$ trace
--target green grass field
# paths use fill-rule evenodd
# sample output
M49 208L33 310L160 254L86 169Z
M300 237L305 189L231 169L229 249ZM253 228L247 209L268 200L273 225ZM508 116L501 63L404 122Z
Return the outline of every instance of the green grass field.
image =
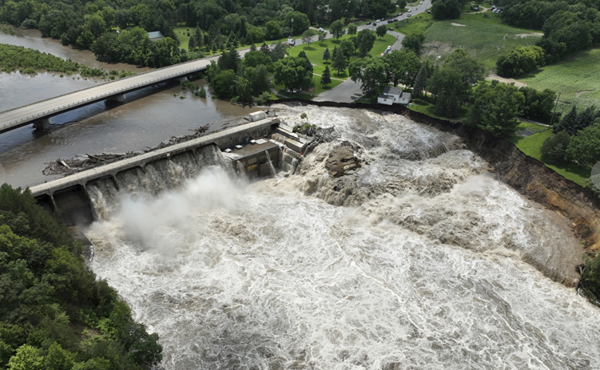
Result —
M457 48L463 48L472 56L483 62L487 69L493 69L498 58L517 46L533 46L542 36L535 34L540 32L512 27L500 23L500 19L498 15L487 12L481 14L461 15L460 19L435 22L426 31L425 47L422 52L422 57L436 58L440 56L442 58ZM484 18L482 14L488 14L491 18ZM465 26L457 26L452 24L459 24Z
M540 126L527 123L521 123L518 127L517 131L524 129L528 129L537 133L526 137L514 135L507 139L510 142L514 144L525 154L541 161L541 147L544 141L554 133L550 130ZM557 164L549 164L544 162L546 166L566 178L582 186L585 186L585 180L590 177L591 170L587 168L571 163Z
M600 64L600 49L593 49L585 51L581 51L562 61L552 65L544 67L535 72L517 79L529 86L541 90L547 88L557 91L562 91L560 101L559 109L570 109L571 104L577 104L578 107L583 108L592 105L598 106L600 99L600 75L598 67Z

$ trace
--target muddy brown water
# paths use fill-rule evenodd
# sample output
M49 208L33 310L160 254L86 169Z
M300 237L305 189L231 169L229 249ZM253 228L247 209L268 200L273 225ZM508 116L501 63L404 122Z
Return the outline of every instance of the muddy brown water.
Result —
M241 116L258 109L233 105L228 102L212 98L209 93L206 99L195 97L189 92L183 91L178 82L170 82L147 87L127 94L127 104L99 102L53 117L51 129L46 133L38 133L30 125L0 135L0 183L7 182L14 186L29 186L55 178L42 175L45 164L60 158L69 158L82 154L91 153L136 151L152 147L171 137L190 134L193 129L210 124L209 131L220 129L227 123L238 121ZM32 77L17 73L0 73L0 111L6 110L93 86L104 81L84 78L77 75L61 76L57 73L40 73ZM109 64L96 61L92 53L63 46L56 40L41 38L40 31L15 29L16 35L0 34L0 43L24 46L76 61L93 67L143 72L150 69L124 64ZM196 84L208 87L205 80L195 80Z

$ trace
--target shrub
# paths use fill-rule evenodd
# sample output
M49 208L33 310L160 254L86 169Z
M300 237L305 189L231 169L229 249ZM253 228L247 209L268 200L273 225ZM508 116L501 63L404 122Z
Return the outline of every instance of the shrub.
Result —
M549 162L559 162L564 160L565 158L566 151L569 145L571 138L566 131L561 131L545 140L541 148L541 155L543 160Z

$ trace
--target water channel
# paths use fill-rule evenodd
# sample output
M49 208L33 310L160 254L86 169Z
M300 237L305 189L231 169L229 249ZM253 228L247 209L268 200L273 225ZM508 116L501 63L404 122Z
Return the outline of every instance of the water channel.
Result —
M122 104L99 102L52 118L53 125L49 133L38 133L28 126L0 135L0 165L4 168L0 172L0 181L9 183L14 186L24 186L36 184L53 178L42 174L45 164L60 158L70 158L79 154L108 152L117 153L142 150L156 145L172 136L188 135L192 130L208 124L210 130L221 129L224 124L238 120L241 116L258 109L238 106L210 97L202 99L182 90L177 81L148 87L125 95L130 103ZM22 75L18 73L0 73L0 111L6 110L89 87L105 81L83 78L77 75L62 77L58 74L40 73L35 76ZM98 68L126 70L141 72L147 70L124 64L109 64L96 61L92 53L63 46L56 40L39 37L39 31L15 29L16 35L0 34L0 42L32 48ZM197 79L196 84L206 86L206 81Z

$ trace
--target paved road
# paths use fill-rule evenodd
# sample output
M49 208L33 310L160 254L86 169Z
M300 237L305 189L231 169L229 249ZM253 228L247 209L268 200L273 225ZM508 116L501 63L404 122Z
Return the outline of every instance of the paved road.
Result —
M361 83L354 82L350 79L349 79L332 89L324 92L312 99L316 101L330 101L350 103L361 98L362 94ZM411 11L405 13L401 16L394 18L394 23L397 21L407 19L409 15L413 16L424 12L431 7L431 0L425 0L423 3L415 7L408 7ZM393 31L388 31L388 33L396 37L396 41L392 46L391 50L400 50L402 46L401 42L405 36L403 34ZM375 30L378 26L369 25L359 26L357 30L368 29ZM378 25L387 24L387 20L382 23L378 23Z

